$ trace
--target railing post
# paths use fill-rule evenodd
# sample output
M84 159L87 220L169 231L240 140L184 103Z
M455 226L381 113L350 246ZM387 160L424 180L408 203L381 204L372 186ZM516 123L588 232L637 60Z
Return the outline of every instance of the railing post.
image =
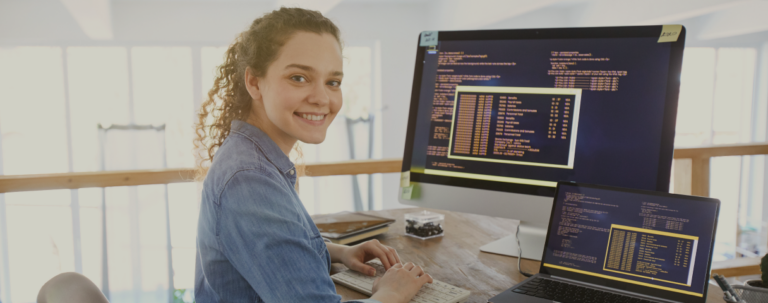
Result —
M698 157L692 159L691 168L692 175L691 178L691 194L696 196L709 197L710 177L710 157Z
M691 195L692 185L692 159L675 159L673 163L674 163L674 173L673 177L674 181L674 185L673 192L678 194Z

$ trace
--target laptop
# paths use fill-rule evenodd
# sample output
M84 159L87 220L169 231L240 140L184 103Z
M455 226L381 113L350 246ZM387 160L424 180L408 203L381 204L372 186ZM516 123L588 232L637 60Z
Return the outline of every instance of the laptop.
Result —
M541 265L538 273L487 301L492 303L612 302L706 302L708 283L720 203L718 199L559 181L554 200Z

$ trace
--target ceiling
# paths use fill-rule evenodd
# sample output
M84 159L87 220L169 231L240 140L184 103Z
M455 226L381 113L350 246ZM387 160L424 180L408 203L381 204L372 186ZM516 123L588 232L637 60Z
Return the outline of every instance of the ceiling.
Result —
M434 29L443 30L499 28L567 27L667 24L684 24L688 30L688 40L693 45L762 43L768 41L768 0L499 0L237 0L0 0L0 44L22 43L26 41L106 41L126 39L142 40L145 33L152 39L163 39L151 35L151 29L145 29L140 33L133 33L132 28L143 28L143 23L156 19L157 24L150 23L154 28L177 27L176 34L187 28L213 36L241 30L254 16L282 6L296 6L315 9L332 16L342 8L345 14L360 7L360 14L371 14L376 12L365 7L390 8L401 11L410 10L423 18L416 26L425 26L421 30ZM412 20L397 20L398 16L393 14L392 20L398 22L415 22ZM197 37L193 32L182 36L188 40ZM194 25L195 20L208 23L205 27ZM225 40L232 39L228 34ZM167 18L167 24L161 23Z

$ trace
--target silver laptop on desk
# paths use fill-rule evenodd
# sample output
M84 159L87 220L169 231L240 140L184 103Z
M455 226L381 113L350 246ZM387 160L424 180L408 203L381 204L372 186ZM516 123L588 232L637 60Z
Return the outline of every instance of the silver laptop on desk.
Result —
M556 192L539 273L488 300L494 303L519 302L591 302L706 302L708 283L720 202L716 199L566 182L559 182Z

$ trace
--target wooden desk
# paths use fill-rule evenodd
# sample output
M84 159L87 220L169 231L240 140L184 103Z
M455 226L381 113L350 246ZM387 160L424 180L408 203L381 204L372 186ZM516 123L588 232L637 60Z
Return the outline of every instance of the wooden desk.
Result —
M425 240L421 240L403 235L404 229L403 214L423 210L419 208L401 209L365 212L371 214L396 219L387 233L377 236L376 239L389 246L396 248L403 262L412 262L423 267L433 278L471 291L471 295L466 302L486 303L488 299L525 279L518 271L516 258L481 252L478 247L513 233L516 227L517 221L507 219L439 210L434 210L445 215L444 229L446 233L444 237ZM337 293L342 296L343 300L362 299L369 297L336 283ZM710 284L707 302L719 303L724 302L721 289ZM520 263L524 271L534 273L538 272L540 262L525 259ZM347 268L341 264L332 264L332 274Z

